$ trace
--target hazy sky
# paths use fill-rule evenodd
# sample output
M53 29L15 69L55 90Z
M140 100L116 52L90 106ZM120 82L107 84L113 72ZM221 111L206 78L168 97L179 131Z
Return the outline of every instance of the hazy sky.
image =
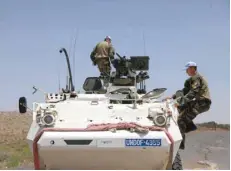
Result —
M61 79L61 86L65 87L65 76L67 72L64 55L59 53L60 47L64 47L69 51L71 47L71 61L73 61L73 54L75 54L75 81L76 89L82 89L82 84L87 76L98 76L98 69L92 65L89 55L95 45L107 35L111 36L114 47L119 54L128 56L145 54L150 56L150 79L147 86L148 90L159 87L169 88L165 95L169 95L182 88L187 75L182 70L187 60L195 61L199 66L199 72L207 78L212 96L212 109L195 120L199 122L213 120L224 123L229 123L230 118L229 75L229 37L229 0L223 0L102 0L42 0L38 1L26 0L0 0L0 76L1 80L0 89L1 97L0 110L15 110L18 106L18 97L26 96L30 105L33 100L40 101L44 99L42 93L32 94L32 86L35 85L49 92L55 92L58 88L58 74ZM73 47L75 37L77 36L75 52ZM145 38L145 48L142 35L143 31Z

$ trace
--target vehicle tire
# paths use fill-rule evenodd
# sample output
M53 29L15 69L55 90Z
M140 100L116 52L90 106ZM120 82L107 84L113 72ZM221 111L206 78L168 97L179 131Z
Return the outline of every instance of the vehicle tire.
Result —
M183 170L183 167L181 159L179 152L177 152L176 156L172 165L172 170Z

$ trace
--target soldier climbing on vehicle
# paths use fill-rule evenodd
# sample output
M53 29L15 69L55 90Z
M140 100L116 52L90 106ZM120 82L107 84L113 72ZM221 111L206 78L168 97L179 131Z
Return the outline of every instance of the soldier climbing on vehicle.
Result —
M109 76L111 72L111 63L110 61L114 59L114 57L115 51L113 46L111 42L111 37L109 36L105 36L107 37L103 40L105 41L100 42L96 45L91 53L90 57L92 61L94 66L97 65L101 76Z
M175 105L179 111L179 115L177 123L178 123L180 131L183 139L179 149L185 149L185 133L187 133L196 129L197 129L196 125L193 123L193 119L194 119L200 114L206 112L210 109L211 103L210 92L208 86L208 84L204 77L197 71L197 64L194 62L188 62L185 67L186 72L190 77L185 81L183 90L179 90L171 97L167 97L163 100L169 99L171 98L176 100L176 104Z

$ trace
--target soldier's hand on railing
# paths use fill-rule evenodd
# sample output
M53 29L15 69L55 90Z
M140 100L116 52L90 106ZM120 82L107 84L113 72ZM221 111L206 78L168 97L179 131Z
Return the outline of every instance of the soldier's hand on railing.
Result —
M180 104L176 103L173 105L177 108L179 105Z
M162 101L166 101L167 100L172 99L172 97L168 96L163 99L162 100Z

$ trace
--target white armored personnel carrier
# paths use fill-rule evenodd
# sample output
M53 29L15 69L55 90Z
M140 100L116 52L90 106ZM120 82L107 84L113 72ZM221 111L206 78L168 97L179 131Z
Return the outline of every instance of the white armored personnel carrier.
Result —
M165 169L182 170L181 160L178 151L182 138L177 123L178 111L174 106L172 101L162 101L159 99L167 88L157 88L146 93L145 80L149 78L147 72L149 68L149 57L132 57L128 59L119 56L112 62L116 71L109 76L95 77L87 77L83 85L84 93L76 93L72 80L72 74L68 54L63 47L59 52L64 52L66 57L69 71L69 80L66 89L59 93L45 93L45 101L41 103L34 102L32 108L33 120L27 136L28 143L33 154L34 166L35 169L76 169L101 170L105 169L110 170L140 170ZM19 109L20 113L24 113L28 110L27 101L25 97L19 98ZM36 91L40 89L34 88Z

